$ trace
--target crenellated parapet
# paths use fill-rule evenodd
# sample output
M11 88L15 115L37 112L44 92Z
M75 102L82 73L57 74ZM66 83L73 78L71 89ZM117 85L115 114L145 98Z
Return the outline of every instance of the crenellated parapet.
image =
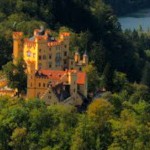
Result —
M25 45L29 48L33 48L31 47L35 48L36 46L36 42L34 41L30 41L30 40L26 38L25 40L24 38L24 45Z
M13 39L18 40L23 38L23 32L13 32Z
M47 43L49 47L53 47L56 46L61 45L61 42L59 41L52 41L54 42L49 42Z

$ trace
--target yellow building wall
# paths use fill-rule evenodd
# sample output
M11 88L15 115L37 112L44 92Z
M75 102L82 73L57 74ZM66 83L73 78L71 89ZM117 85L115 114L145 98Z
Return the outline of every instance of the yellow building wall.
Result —
M51 80L44 78L46 79L42 78L36 77L34 75L30 75L28 78L28 82L27 86L28 84L27 89L28 87L27 93L27 97L30 98L38 97L42 96L42 92L43 94L46 90L48 86L48 82Z

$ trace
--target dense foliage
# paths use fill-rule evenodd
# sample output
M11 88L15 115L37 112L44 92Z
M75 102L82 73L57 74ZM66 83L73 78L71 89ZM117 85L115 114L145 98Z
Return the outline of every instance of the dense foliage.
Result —
M61 150L59 149L68 150L107 150L105 149L112 150L116 149L131 150L135 149L137 150L146 149L150 149L150 98L149 89L145 86L136 84L132 85L128 84L123 90L116 94L107 93L103 94L102 98L93 101L89 106L86 112L82 113L83 114L77 112L76 108L69 106L58 105L46 106L43 102L36 99L28 101L21 99L2 97L0 99L0 149L11 150L11 149L20 150L36 150Z
M5 75L8 81L8 85L9 87L17 90L18 97L22 92L22 94L26 92L27 86L27 76L25 72L26 68L26 65L22 58L19 58L21 59L17 60L15 64L13 62L9 62L5 65L3 67L3 72Z

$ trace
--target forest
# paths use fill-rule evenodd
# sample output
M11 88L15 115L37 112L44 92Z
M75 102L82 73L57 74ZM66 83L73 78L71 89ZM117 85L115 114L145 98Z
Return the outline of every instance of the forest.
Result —
M150 95L149 91L147 87L143 85L133 84L126 84L122 90L118 93L111 94L110 92L105 93L101 98L93 101L88 107L86 111L79 113L75 107L71 106L57 105L47 106L41 101L37 99L26 101L22 99L14 98L0 97L0 150L36 150L84 150L139 150L143 149L147 150L150 149L150 105L149 103Z
M0 69L5 72L10 81L9 85L13 88L18 88L22 90L26 88L25 82L26 78L23 74L23 69L21 64L14 66L12 63L12 32L17 31L23 31L28 38L32 35L35 28L40 28L41 25L51 29L58 33L62 30L66 30L71 32L71 41L70 50L74 52L78 50L82 55L86 50L89 57L90 63L85 69L88 76L88 87L89 91L95 91L100 88L104 87L107 92L102 95L101 98L92 101L86 109L80 111L76 108L72 106L68 106L56 105L47 107L44 103L37 99L27 101L21 98L16 98L0 97L0 149L5 150L36 150L71 150L142 150L146 150L150 149L150 67L150 31L144 32L141 27L137 30L122 30L116 15L125 15L126 11L132 11L140 8L144 8L149 4L148 0L129 1L119 0L54 0L0 0ZM17 74L12 74L14 67L17 70Z

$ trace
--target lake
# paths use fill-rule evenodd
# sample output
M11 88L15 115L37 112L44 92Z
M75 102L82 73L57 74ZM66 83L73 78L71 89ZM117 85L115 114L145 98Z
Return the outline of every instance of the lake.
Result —
M131 29L131 30L139 28L139 26L142 26L142 29L146 31L149 27L150 30L150 9L143 9L145 10L141 10L135 13L130 14L123 17L121 17L120 16L119 21L122 27L122 29Z

